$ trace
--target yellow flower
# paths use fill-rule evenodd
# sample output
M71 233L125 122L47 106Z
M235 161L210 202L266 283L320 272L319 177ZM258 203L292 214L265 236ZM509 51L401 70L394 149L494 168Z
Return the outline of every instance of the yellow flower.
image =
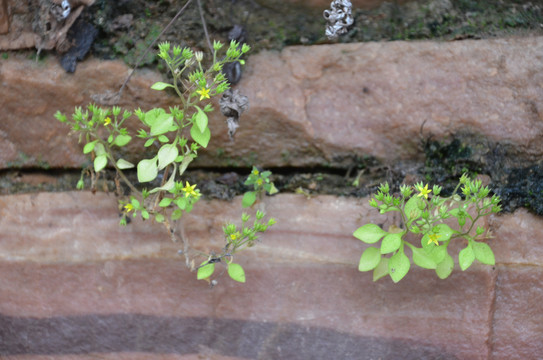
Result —
M426 200L427 198L428 200L428 194L430 194L432 190L430 189L428 189L428 185L426 184L423 188L422 185L416 185L416 190L420 192L417 196L420 197L424 196Z
M111 123L111 119L108 117L106 117L104 121L104 125L106 126L110 124Z
M427 245L431 244L432 242L436 244L435 245L439 246L438 239L442 235L432 234L430 236L429 234L429 239Z
M263 184L263 180L262 179L258 179L257 181L257 185L262 185Z
M209 93L210 91L211 90L204 87L201 89L196 91L196 93L200 95L200 101L204 99L209 99L210 97Z
M191 186L187 180L186 182L186 186L182 189L185 193L185 197L194 196L194 197L198 197L199 195L200 194L195 191L196 185L197 184L192 185Z
M133 210L134 210L134 206L130 203L129 203L125 205L124 208L126 211L128 213Z

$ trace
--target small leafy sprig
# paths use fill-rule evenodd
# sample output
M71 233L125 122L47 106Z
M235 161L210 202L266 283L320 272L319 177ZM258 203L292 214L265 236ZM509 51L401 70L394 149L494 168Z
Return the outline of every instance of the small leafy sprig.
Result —
M71 124L73 131L78 132L80 141L85 140L84 154L92 153L94 172L99 173L110 163L133 193L129 203L123 204L126 216L131 210L138 210L143 219L153 218L170 228L169 221L174 221L180 218L183 212L188 212L200 196L195 193L194 186L178 180L196 157L199 149L207 147L211 137L206 113L213 111L211 104L199 105L205 100L222 93L230 87L221 69L225 63L239 61L241 56L250 49L248 45L241 46L232 40L223 59L219 60L217 53L224 45L216 41L213 46L213 63L205 71L202 65L203 53L171 45L167 42L161 43L159 47L158 56L163 59L173 77L172 83L158 82L150 87L156 90L173 89L179 97L183 106L168 109L155 108L145 112L137 108L134 114L143 126L138 132L136 136L145 140L144 147L156 149L153 157L139 161L137 166L122 158L116 159L114 147L122 148L130 143L133 138L122 124L133 115L127 110L121 114L121 108L103 109L91 103L84 112L81 108L76 108L71 120L59 112L54 115L59 121ZM126 177L122 170L137 168L137 179L140 184L151 183L161 175L162 183L149 190L145 189L141 191ZM169 214L166 210L173 206L175 210ZM120 223L126 223L125 216ZM186 133L187 129L190 134L190 139ZM190 187L193 191L187 192Z
M211 254L198 268L197 278L208 281L215 270L215 264L226 258L226 262L229 276L233 279L240 282L245 282L245 274L241 265L232 262L234 254L246 247L252 247L259 239L258 234L267 231L267 229L277 222L274 218L269 219L267 223L261 222L265 216L264 206L262 202L260 202L261 209L256 210L255 220L252 226L248 226L247 223L251 217L247 213L243 213L241 218L242 224L239 229L234 223L227 223L223 228L226 244L220 254ZM254 167L244 184L253 188L245 193L242 199L242 207L247 208L252 207L258 200L261 201L265 194L273 195L279 191L270 179L271 175L271 171L261 171Z
M182 218L183 213L191 212L193 206L200 198L200 193L195 184L183 181L182 177L190 163L198 156L198 149L207 147L211 138L207 113L214 110L208 99L221 94L229 88L229 83L222 71L224 64L234 62L244 63L240 58L251 49L245 44L241 46L235 41L231 41L224 56L219 57L219 52L223 47L222 43L215 41L212 48L213 62L204 70L202 52L195 52L190 49L171 45L167 42L159 44L158 56L164 61L172 77L171 83L158 81L150 87L159 91L171 89L176 93L181 101L181 107L164 108L154 108L148 111L122 111L120 107L102 108L90 103L84 112L80 107L76 108L71 118L57 111L55 116L58 120L71 126L71 130L79 134L79 141L85 143L83 153L92 155L93 167L83 171L77 186L78 190L84 187L83 174L90 172L92 179L109 165L115 169L118 177L130 188L131 194L128 199L121 199L118 204L123 213L120 223L126 225L128 215L139 216L144 220L153 219L165 226L173 241L177 241L171 224ZM254 242L257 233L264 231L275 222L271 221L266 225L260 223L264 213L257 213L257 219L252 227L242 227L242 242L237 241L229 234L230 239L221 256L230 258L239 249ZM140 160L136 165L122 158L117 158L118 149L128 145L135 137L145 140L142 152L151 157ZM265 190L271 192L275 188L269 180L270 172L265 172L255 179L255 198ZM124 123L134 115L142 126L136 134L130 134ZM150 189L144 187L141 191L123 172L136 167L139 186L149 184ZM184 245L183 252L188 267L194 268L188 254L190 248L186 239L182 237ZM229 272L235 273L235 266L229 266ZM231 277L240 282L240 275ZM212 253L208 259L218 259Z
M200 280L208 280L213 274L215 270L215 264L225 259L229 276L236 281L245 283L245 273L241 265L233 262L234 254L246 247L250 247L254 246L255 242L259 241L259 233L265 232L269 227L273 226L276 222L274 218L270 218L267 222L261 222L265 216L264 212L257 210L253 224L249 226L247 224L252 217L244 212L241 217L242 225L238 228L234 223L227 223L223 228L224 235L226 244L219 255L211 254L209 258L200 265L197 272L197 278Z
M242 201L242 206L245 208L251 207L255 203L257 199L261 199L267 192L270 196L278 192L278 191L274 184L270 179L271 171L264 171L260 172L257 167L253 167L251 172L244 184L247 186L252 186L254 190L247 191L244 195Z
M401 185L399 195L390 194L390 189L387 183L381 185L377 193L370 201L371 206L379 209L381 214L391 211L399 212L401 216L401 228L393 225L386 231L376 224L367 224L357 229L352 235L366 243L374 244L382 239L380 247L369 247L363 252L359 264L359 271L373 271L374 282L388 274L395 283L399 281L409 272L411 261L405 252L407 247L411 250L413 264L426 269L434 269L439 278L444 279L450 275L454 267L454 261L447 248L453 239L464 239L466 247L459 252L458 258L460 267L463 271L470 267L475 259L484 264L495 265L494 255L489 245L481 241L491 238L490 232L482 226L477 225L479 218L501 211L500 198L496 194L489 197L490 189L479 180L472 180L465 174L461 177L458 185L450 197L440 197L442 188L436 184L429 190L427 184L419 183L413 186ZM408 232L421 236L420 248L403 239ZM456 218L458 229L453 229L443 221L450 218ZM461 195L457 193L461 186Z

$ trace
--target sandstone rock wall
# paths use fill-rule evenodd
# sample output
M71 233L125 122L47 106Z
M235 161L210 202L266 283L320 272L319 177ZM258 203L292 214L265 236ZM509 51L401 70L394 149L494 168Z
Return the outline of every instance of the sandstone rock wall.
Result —
M483 141L507 145L518 156L534 160L543 156L543 122L541 113L543 37L531 37L482 41L438 42L403 42L330 45L287 48L281 52L262 52L250 57L238 90L250 97L250 110L243 114L235 142L229 141L224 119L217 110L210 118L210 127L214 140L198 161L198 166L250 166L249 161L268 167L324 165L345 166L345 158L371 156L388 163L421 157L420 143L422 138L431 135L438 139L460 133L476 135ZM88 60L81 64L74 75L66 74L53 56L40 63L14 56L0 62L0 107L5 110L0 127L0 167L80 167L84 160L76 138L67 136L69 129L54 120L53 115L57 110L70 114L75 106L84 106L91 101L91 95L119 89L129 70L123 64L113 61ZM129 84L119 104L129 109L176 105L176 99L149 89L151 84L161 79L161 75L142 70Z
M281 195L267 199L267 210L279 221L260 245L235 257L247 269L247 284L236 284L224 276L213 290L186 270L175 245L155 223L135 221L126 228L118 228L118 205L113 195L68 192L0 196L0 357L21 359L68 358L149 359L207 358L218 359L326 359L333 358L436 359L535 359L543 352L542 253L543 221L524 210L489 218L497 266L475 266L464 273L457 269L449 279L441 281L430 271L414 269L396 286L388 278L373 284L370 274L357 272L356 265L365 245L351 236L353 230L364 223L385 221L367 206L367 199ZM266 52L250 57L239 89L250 96L251 110L244 115L235 142L229 142L223 119L217 114L209 119L217 143L201 154L200 166L246 166L249 158L264 166L342 165L345 156L372 156L387 162L417 157L421 124L437 138L460 132L478 134L485 139L507 144L531 160L542 156L541 81L542 38L458 42L376 43L288 48L280 53ZM76 106L84 106L94 94L118 88L129 70L118 62L90 59L80 64L75 74L66 74L52 57L38 63L14 54L0 61L0 106L3 116L0 126L0 168L35 167L77 168L85 161L79 144L53 116L56 109L68 113ZM203 250L221 247L222 220L238 220L240 198L231 203L201 201L184 220L186 235ZM176 99L148 89L161 75L141 70L128 87L120 105L130 108L174 105Z
M300 195L281 195L266 199L266 211L277 216L278 223L255 248L240 253L235 259L246 268L247 284L234 283L224 273L217 287L211 289L186 269L182 257L176 253L180 246L171 242L160 226L147 222L135 221L125 228L118 227L116 198L103 193L69 192L5 196L0 198L0 315L0 355L4 356L44 354L54 357L61 355L99 353L115 359L130 358L125 352L153 358L173 358L196 353L205 358L326 359L333 353L336 358L441 359L535 359L543 350L543 306L541 300L541 248L538 244L543 234L543 220L522 210L513 214L494 216L489 221L496 237L491 241L498 261L495 267L476 265L463 273L457 266L450 278L440 281L431 270L413 269L398 285L385 278L373 284L370 273L359 273L355 267L366 245L350 235L354 229L366 222L383 223L383 218L367 205L367 199L350 199L322 196L309 199ZM202 201L185 219L185 235L202 250L222 247L220 228L223 221L235 221L239 218L240 198L232 203ZM385 226L396 220L392 217L387 217Z

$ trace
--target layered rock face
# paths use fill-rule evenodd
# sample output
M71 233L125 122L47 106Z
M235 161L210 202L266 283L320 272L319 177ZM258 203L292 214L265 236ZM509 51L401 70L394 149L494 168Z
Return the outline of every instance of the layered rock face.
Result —
M539 58L543 55L543 37L486 41L369 43L286 48L283 52L262 52L250 57L238 90L249 96L250 110L243 114L235 142L229 139L224 119L218 110L209 117L213 141L196 163L200 166L249 166L248 159L263 166L310 166L314 165L345 166L346 159L371 156L388 163L420 157L420 139L432 135L439 139L453 134L464 133L478 135L482 142L499 143L508 146L515 155L537 160L543 153L543 125L540 100L543 95ZM0 105L5 111L4 121L0 125L0 167L23 166L79 167L84 161L76 138L67 136L69 129L54 120L52 115L58 110L71 115L75 106L87 106L93 95L118 90L130 70L118 62L91 60L81 63L74 75L65 73L53 57L38 65L31 60L13 57L0 62L1 93ZM162 78L158 74L141 71L131 81L119 104L129 109L176 105L177 99L148 88Z
M371 274L358 272L356 266L365 245L350 235L359 226L371 222L388 226L397 219L381 216L362 199L284 194L266 199L266 210L279 221L257 246L236 256L247 272L247 284L234 283L224 274L213 289L186 270L179 245L171 242L160 225L136 220L124 229L118 226L118 203L111 193L66 192L0 196L0 357L21 359L94 358L121 359L347 359L535 359L543 352L542 255L543 220L523 210L487 219L495 238L490 241L498 262L495 267L477 265L462 273L457 267L449 279L439 280L431 270L413 269L398 285L385 278L373 284ZM251 110L243 114L235 142L229 142L223 118L216 113L209 119L215 142L200 158L199 166L245 166L249 158L263 166L307 166L321 164L341 166L347 156L372 156L387 162L416 158L421 126L436 137L462 132L477 134L491 141L507 144L532 160L542 155L540 106L542 93L539 60L543 54L543 37L483 41L357 44L286 48L282 53L266 52L251 56L238 89L250 96ZM0 126L0 166L5 169L12 167L79 167L85 160L77 141L52 116L56 110L70 113L74 106L85 106L93 94L118 89L128 70L122 63L92 59L79 64L75 74L66 74L53 57L41 63L13 56L0 62L0 103L4 116ZM222 247L222 223L240 219L240 198L232 202L202 201L183 220L185 234L196 247L206 251ZM131 82L119 104L127 108L175 105L176 99L148 89L161 75L142 70Z
M431 270L414 269L397 285L386 279L373 283L370 274L357 272L356 265L365 245L351 236L352 230L367 222L390 224L397 220L392 217L383 218L362 199L349 199L321 196L309 199L300 195L280 195L266 200L266 210L279 221L257 246L236 256L236 261L244 266L247 276L246 284L235 283L223 273L216 287L211 288L186 269L182 257L176 252L182 245L172 243L160 225L136 220L125 228L118 226L116 197L102 193L69 192L5 196L0 199L0 247L2 276L0 280L0 331L3 357L19 355L32 359L40 355L56 356L80 354L81 359L97 353L110 358L132 358L128 353L144 353L147 358L180 358L197 353L203 358L328 359L331 353L340 358L442 359L475 359L536 358L541 351L543 309L540 301L542 254L538 243L543 235L543 220L524 211L492 217L489 221L495 237L491 242L498 260L495 267L477 265L464 272L457 267L450 278L440 281ZM222 247L221 225L227 221L236 221L240 215L240 198L231 203L202 201L184 220L184 233L196 247L206 251Z

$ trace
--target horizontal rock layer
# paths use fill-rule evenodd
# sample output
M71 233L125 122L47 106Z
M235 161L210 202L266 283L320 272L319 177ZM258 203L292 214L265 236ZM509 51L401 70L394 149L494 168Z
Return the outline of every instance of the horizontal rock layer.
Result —
M286 48L281 52L262 52L250 57L238 89L250 98L250 109L241 117L241 126L233 142L229 140L224 119L217 110L210 118L212 142L196 162L201 166L306 166L319 165L342 166L357 157L372 156L387 162L421 157L420 140L431 135L437 139L460 133L478 135L483 144L499 143L511 149L513 155L535 160L543 155L541 101L543 94L540 60L543 55L543 37L490 40L447 42L403 42L344 44ZM85 160L75 137L67 136L69 129L53 120L53 114L58 110L70 114L75 106L84 106L91 101L90 95L118 90L128 72L126 66L116 61L88 60L80 64L75 75L65 73L53 57L41 63L13 56L0 62L0 105L4 111L4 119L0 125L0 168L19 166L79 167ZM120 104L128 109L176 105L176 99L149 89L152 83L162 79L159 74L140 70L129 84ZM132 146L130 158L137 158L140 151Z
M136 220L123 229L117 225L117 202L113 195L69 192L0 196L0 343L0 356L20 355L30 359L40 359L36 355L50 356L102 354L106 356L149 353L150 359L161 354L190 356L195 353L212 358L305 358L325 359L331 352L341 357L423 359L519 359L533 358L542 351L541 260L537 250L538 234L543 227L542 219L520 210L513 214L496 216L488 220L495 238L490 241L498 260L495 267L476 265L463 273L457 267L449 279L439 280L432 271L415 268L398 285L385 278L373 284L370 274L357 272L358 260L366 245L351 236L353 230L369 221L389 226L395 219L391 216L384 218L367 205L367 199L350 199L320 196L309 199L299 195L280 195L266 199L266 211L279 220L258 245L236 256L236 262L243 264L247 274L247 284L234 283L224 274L218 278L220 284L212 289L185 268L179 249L157 224ZM221 224L240 219L240 198L233 202L201 201L184 219L186 236L203 251L222 247Z

